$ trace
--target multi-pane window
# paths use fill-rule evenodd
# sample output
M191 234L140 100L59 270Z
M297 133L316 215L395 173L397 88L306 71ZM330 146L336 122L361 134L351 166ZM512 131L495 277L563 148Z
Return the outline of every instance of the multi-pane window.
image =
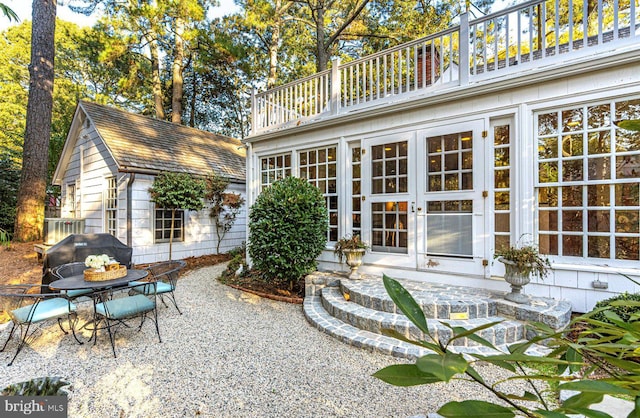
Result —
M372 175L372 194L406 193L408 189L408 143L405 141L372 146L371 151L372 155L371 159Z
M155 209L155 222L154 235L156 243L163 242L169 242L171 236L172 210L166 209ZM184 223L184 210L175 210L175 217L173 223L173 242L183 241Z
M278 180L291 175L291 156L289 153L283 154L266 157L261 158L261 189L273 183Z
M77 218L76 201L76 186L73 182L67 185L67 192L66 203L68 208L69 218Z
M442 191L473 190L473 153L472 149L473 137L473 133L469 131L444 135L429 137L427 139L427 165L428 169L427 178L427 191Z
M372 228L372 250L375 251L399 253L407 253L408 239L408 228L407 224L408 216L408 202L404 201L390 201L386 202L376 202L371 204Z
M352 186L351 192L352 204L351 212L352 218L352 231L353 235L361 235L361 219L362 214L361 207L361 198L362 194L361 187L361 148L358 146L351 148L351 159L352 163L351 166L352 174L351 172Z
M321 191L325 197L329 216L329 220L328 241L338 241L338 204L337 181L337 169L336 146L331 146L310 150L302 151L298 153L299 161L299 177L307 180Z
M510 226L510 174L511 170L510 147L510 125L501 125L493 127L494 135L494 247L496 251L506 249L510 244L511 227Z
M116 177L110 177L106 179L106 187L104 191L105 225L105 231L110 234L116 236L117 232L117 183Z
M538 164L538 225L540 250L547 254L564 256L627 260L640 260L640 133L617 129L611 121L640 118L640 99L580 106L537 114Z
M468 257L472 256L472 241L473 231L472 226L473 216L472 212L473 204L472 200L448 200L446 201L430 201L427 205L427 254L432 255L439 255Z

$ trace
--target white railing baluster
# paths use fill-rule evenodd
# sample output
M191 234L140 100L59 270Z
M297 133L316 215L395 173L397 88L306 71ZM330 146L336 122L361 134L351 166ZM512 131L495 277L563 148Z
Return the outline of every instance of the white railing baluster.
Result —
M597 37L598 41L598 45L601 45L603 41L603 5L602 0L598 0L597 6L598 8L598 35Z
M554 9L554 17L555 21L554 28L554 41L555 47L554 45L555 56L559 55L560 51L559 50L560 38L560 34L559 36L560 30L559 25L560 15L559 0L555 0Z
M612 40L614 41L618 39L619 36L618 31L618 25L619 5L618 0L614 0L613 3L613 9L614 7L613 16L614 17L613 24L613 36ZM629 0L632 1L636 1L634 0Z

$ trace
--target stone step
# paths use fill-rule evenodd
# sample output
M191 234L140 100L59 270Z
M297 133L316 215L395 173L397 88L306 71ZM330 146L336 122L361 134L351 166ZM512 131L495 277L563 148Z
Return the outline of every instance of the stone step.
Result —
M421 307L426 317L435 319L448 320L458 318L471 319L492 317L497 315L497 305L495 300L503 294L497 296L495 292L474 289L474 293L470 293L468 288L438 284L409 281L402 281L403 285ZM381 279L377 278L367 278L360 280L351 280L345 279L340 281L341 292L349 295L350 301L370 309L392 313L398 313L398 309L387 292Z
M425 336L403 313L393 313L371 309L345 299L341 289L334 287L326 287L322 289L321 298L323 308L332 316L344 322L357 328L378 334L382 334L384 329L391 329L412 340L424 340L429 341L438 340L445 344L449 341L453 334L452 330L441 322L446 322L453 327L461 327L467 329L472 329L493 322L501 322L491 327L483 330L478 335L496 346L517 342L525 338L525 327L523 323L518 321L505 319L501 317L493 316L463 320L450 320L426 319L431 337ZM480 346L478 342L465 337L454 340L451 345L462 346Z
M304 298L303 309L306 319L319 330L347 344L372 351L380 352L387 355L414 360L422 356L433 352L422 347L392 338L354 327L330 315L322 306L321 296L308 295ZM507 352L507 346L496 347L501 351L492 350L483 346L450 346L451 351L468 355L473 354L491 355Z

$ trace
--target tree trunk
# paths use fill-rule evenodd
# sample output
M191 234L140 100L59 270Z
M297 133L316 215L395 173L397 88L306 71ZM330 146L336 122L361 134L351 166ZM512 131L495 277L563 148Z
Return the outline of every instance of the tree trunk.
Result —
M274 23L272 27L272 32L271 41L268 47L269 59L269 74L267 80L267 89L275 87L277 79L278 53L279 53L281 31L284 24L283 19L283 15L293 2L288 2L284 7L282 4L282 0L276 0L274 7Z
M160 120L165 120L165 114L163 106L162 85L160 76L159 59L159 47L156 39L151 39L149 42L150 54L151 58L152 74L153 91L155 112L156 118Z
M325 44L325 37L324 14L324 10L322 5L317 8L316 35L316 68L318 73L327 69L328 61L328 57L327 48Z
M182 72L183 68L184 48L183 34L184 32L184 20L180 17L176 17L175 24L174 58L172 72L172 117L171 121L180 125L182 117L183 81Z
M33 241L41 239L44 219L44 204L46 195L47 172L53 101L54 67L55 46L54 39L57 0L32 0L32 39L31 62L29 66L30 78L26 125L23 152L23 161L20 186L18 193L16 218L14 230L14 239L18 241Z

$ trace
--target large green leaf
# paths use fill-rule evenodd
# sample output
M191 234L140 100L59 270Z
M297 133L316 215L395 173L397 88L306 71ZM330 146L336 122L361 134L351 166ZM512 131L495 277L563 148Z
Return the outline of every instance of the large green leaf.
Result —
M573 413L577 411L577 409L583 409L595 403L598 403L602 401L604 395L601 393L585 392L583 393L579 393L565 400L562 405L562 410L568 412Z
M506 397L513 400L532 401L538 402L540 401L539 397L535 394L531 392L527 391L522 395L508 394L507 393Z
M452 327L449 323L445 322L440 322L449 328L454 332L454 336L450 339L448 344L450 344L453 340L462 338L467 337L478 343L491 348L495 348L495 346L485 339L476 334L485 329L490 328L504 321L495 321L470 329L465 329L461 327Z
M383 273L383 279L384 285L388 293L394 302L407 317L423 332L428 335L430 335L426 319L422 310L415 300L403 286L396 280Z
M457 374L467 371L468 363L461 354L447 352L443 355L432 354L421 357L416 361L416 366L423 372L432 374L443 381L448 381Z
M382 328L381 331L382 335L392 337L397 339L403 341L413 344L419 345L440 354L444 353L440 346L436 344L421 340L415 341L417 340L412 340L408 338L404 335L393 329L387 328Z
M626 130L639 132L640 130L640 120L636 119L637 120L623 120L615 122L615 123L618 127Z
M423 372L414 364L400 364L386 367L373 374L373 376L385 382L396 386L400 386L404 387L441 382L442 380L432 374Z
M590 409L586 408L576 408L570 412L583 415L587 418L613 418L611 415L605 412Z
M534 412L541 416L541 417L550 418L567 418L567 415L564 414L559 412L554 411L542 410L535 410Z
M585 393L607 394L612 395L618 394L629 395L637 395L633 392L610 383L605 382L601 380L580 380L565 383L559 386L559 390L568 390L579 391Z
M447 418L511 418L515 416L514 412L510 409L506 407L483 401L473 400L467 400L460 402L450 402L442 406L437 412L441 415Z

